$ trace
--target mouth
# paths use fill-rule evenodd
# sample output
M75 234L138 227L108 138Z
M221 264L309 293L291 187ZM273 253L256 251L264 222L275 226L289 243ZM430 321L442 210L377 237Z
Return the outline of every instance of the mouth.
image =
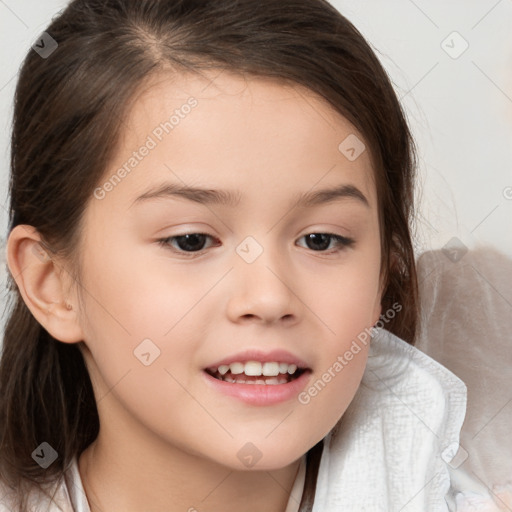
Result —
M204 371L209 375L214 378L221 381L234 384L273 385L278 385L287 384L297 379L306 372L311 371L309 368L301 368L294 364L289 364L281 362L267 362L263 363L256 361L249 361L245 363L239 362L217 367L206 368Z

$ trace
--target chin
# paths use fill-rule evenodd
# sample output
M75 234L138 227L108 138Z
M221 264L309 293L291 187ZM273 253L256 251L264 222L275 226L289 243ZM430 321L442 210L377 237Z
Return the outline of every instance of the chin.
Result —
M223 457L220 463L235 471L278 471L294 463L298 460L307 452L307 448L299 449L295 446L285 451L281 448L278 453L276 447L263 447L257 448L256 444L247 443L238 450L234 458L228 457Z

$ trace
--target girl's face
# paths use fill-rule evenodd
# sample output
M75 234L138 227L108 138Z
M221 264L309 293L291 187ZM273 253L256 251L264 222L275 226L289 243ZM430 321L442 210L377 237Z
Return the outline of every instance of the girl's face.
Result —
M368 346L360 343L356 352L352 341L377 321L381 312L380 263L381 258L376 192L369 155L352 125L308 90L288 87L263 79L245 80L224 71L211 82L192 76L173 81L163 78L139 96L123 125L123 141L89 204L84 217L81 294L85 305L80 314L85 356L95 390L103 439L138 456L152 452L163 459L173 452L197 456L236 469L277 469L292 463L328 433L346 410L360 383L367 359ZM222 381L207 374L223 362L245 362L250 360L284 363L297 362L308 370L287 384L242 384ZM234 377L250 380L272 379L236 373L259 365L234 365ZM324 189L339 189L340 193L315 194ZM269 364L263 370L275 371L276 365ZM288 373L294 369L283 365L280 369ZM354 241L344 246L344 238Z

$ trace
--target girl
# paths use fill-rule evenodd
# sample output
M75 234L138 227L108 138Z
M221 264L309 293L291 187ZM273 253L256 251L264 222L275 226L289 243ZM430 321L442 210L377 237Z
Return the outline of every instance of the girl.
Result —
M372 50L352 24L324 0L74 0L49 26L26 57L17 84L12 141L11 218L7 250L13 304L7 324L0 367L0 472L4 510L149 511L262 511L415 510L444 511L453 506L449 474L465 412L466 392L463 382L414 347L418 316L417 282L410 228L413 219L414 145L403 112L387 76Z

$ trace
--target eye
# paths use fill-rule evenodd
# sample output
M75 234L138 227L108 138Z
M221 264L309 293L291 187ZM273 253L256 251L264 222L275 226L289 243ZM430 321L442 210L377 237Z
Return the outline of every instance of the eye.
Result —
M341 252L344 248L352 246L355 242L355 240L331 233L312 233L300 238L306 238L308 248L319 248L320 250L312 249L316 252L325 252L330 245L330 241L334 241L334 250L328 253L334 253Z
M176 253L191 256L195 253L199 253L204 250L205 241L208 239L217 240L212 236L205 233L189 233L168 237L157 240L158 244L163 247L171 250ZM345 248L353 246L356 240L331 233L311 233L301 237L306 239L307 246L315 252L326 252L329 254L341 252ZM327 252L327 250L331 245L334 241L334 249Z
M173 236L158 240L159 245L169 248L176 252L193 253L202 251L204 244L206 238L214 239L212 236L202 233L189 233L184 235ZM174 242L175 241L178 246L178 250L175 250L170 242Z

